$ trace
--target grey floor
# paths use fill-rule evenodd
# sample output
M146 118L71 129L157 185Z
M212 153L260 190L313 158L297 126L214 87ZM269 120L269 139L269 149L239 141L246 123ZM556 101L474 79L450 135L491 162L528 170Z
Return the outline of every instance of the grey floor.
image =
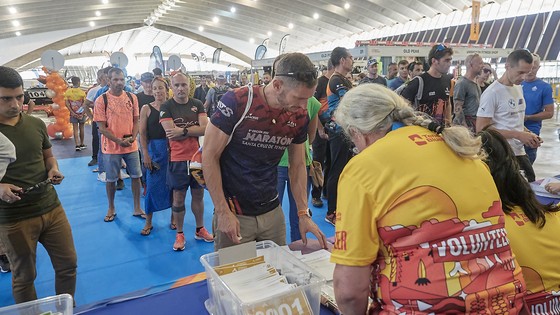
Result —
M560 127L560 118L556 112L553 117L553 118L543 121L543 127L540 135L543 140L542 146L538 149L537 158L533 166L536 174L537 179L554 176L560 174L560 144L558 131Z

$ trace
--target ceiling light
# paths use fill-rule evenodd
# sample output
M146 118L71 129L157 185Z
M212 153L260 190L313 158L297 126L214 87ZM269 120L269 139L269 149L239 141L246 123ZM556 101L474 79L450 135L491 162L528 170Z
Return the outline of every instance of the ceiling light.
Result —
M218 23L219 22L219 18L215 16L216 17L212 17L214 18L212 19L214 23Z
M18 31L16 32L15 33L16 36L20 36L21 34L22 33Z
M204 31L204 27L203 26L199 26L198 29L200 32Z
M268 31L267 34L269 37L272 36L272 32L270 31Z
M289 23L288 26L288 28L293 29L294 25L293 23Z
M347 10L350 8L350 4L348 2L344 4L344 8Z
M314 19L318 19L319 18L319 14L318 13L314 13L313 16Z
M8 10L10 14L15 14L17 13L17 9L14 7L9 7Z
M255 41L255 39L254 38L250 38L249 41L252 45Z
M90 27L94 27L95 26L95 22L94 21L90 21L89 24Z
M230 10L231 13L235 13L236 12L236 8L235 7L231 7Z
M101 12L99 11L95 11L95 15L98 17L101 16Z
M104 4L108 4L110 2L107 0L102 0L101 2Z
M13 20L12 23L12 25L16 27L20 26L20 22L17 20Z

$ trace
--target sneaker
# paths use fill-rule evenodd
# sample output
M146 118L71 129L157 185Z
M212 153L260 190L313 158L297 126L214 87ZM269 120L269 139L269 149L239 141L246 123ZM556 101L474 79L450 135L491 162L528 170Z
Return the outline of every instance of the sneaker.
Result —
M184 234L181 234L177 233L175 242L173 246L173 250L176 251L181 251L185 249L185 239Z
M128 173L127 174L125 170L121 169L121 179L125 179L130 178L130 175Z
M318 207L319 208L323 207L323 201L319 198L312 198L312 204L314 207Z
M92 159L89 163L88 161L88 166L93 166L98 164L97 159Z
M331 213L333 214L327 214L325 218L325 221L333 225L334 226L335 226L336 220L336 213Z
M10 266L10 264L6 255L0 255L0 272L5 273L9 272L11 271Z
M88 146L84 144L80 144L82 145L79 145L80 150L85 150L87 147Z
M79 145L76 145L75 147L75 151L81 151L81 149Z
M206 242L212 242L214 241L214 237L204 228L206 227L202 227L199 231L200 232L195 232L195 234L194 238L197 240L203 240Z
M123 190L125 186L124 181L122 179L118 179L116 183L116 190Z
M104 172L100 172L102 173L98 173L97 180L104 183L106 182L106 173Z

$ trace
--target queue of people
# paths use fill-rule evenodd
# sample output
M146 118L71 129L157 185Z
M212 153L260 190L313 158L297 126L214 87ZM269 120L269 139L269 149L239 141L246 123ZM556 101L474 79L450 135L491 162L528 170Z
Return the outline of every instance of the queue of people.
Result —
M356 88L346 76L354 68L350 50L338 46L332 51L328 68L320 79L311 60L300 52L281 55L275 61L268 84L230 88L216 99L219 89L207 88L205 103L191 95L193 81L187 74L176 73L168 80L150 73L142 74L143 99L125 90L124 75L119 68L103 69L97 80L108 84L97 91L98 96L84 105L99 128L101 156L96 159L104 167L108 208L104 222L113 222L118 216L113 202L123 160L132 182L134 208L131 214L146 220L140 235L151 235L153 213L171 208L170 229L176 230L174 251L184 251L186 242L183 229L186 214L185 195L190 187L192 197L190 206L196 224L195 239L213 243L216 250L245 242L271 240L282 246L288 242L282 202L284 189L288 186L291 241L301 239L305 245L310 232L324 249L328 239L315 223L308 203L310 191L309 173L314 161L331 169L325 179L328 208L325 219L336 227L331 259L335 264L334 287L337 304L344 314L453 313L524 314L559 305L560 272L554 263L559 253L552 234L560 223L557 205L539 205L528 183L536 178L524 147L537 149L541 142L539 135L524 129L524 120L540 121L548 117L549 104L531 105L532 116L527 119L522 82L535 82L538 69L537 56L521 49L509 54L505 73L482 92L487 66L477 54L468 57L467 73L451 97L449 72L454 50L439 43L430 49L427 72L422 73L423 63L397 62L393 78L379 76L376 59L368 60L368 74ZM57 185L64 177L58 168L45 127L21 111L23 96L21 77L12 69L0 66L0 136L0 146L7 148L0 165L5 173L0 185L0 246L12 264L13 294L17 303L34 299L35 251L28 249L40 242L47 247L56 274L57 293L75 293L77 259L68 222L53 187L49 183L28 194L24 189L45 181ZM208 189L214 208L211 232L204 225L204 188ZM191 163L201 151L203 176L191 172ZM321 208L323 187L314 187L312 206ZM308 150L313 142L321 140L328 153ZM41 139L25 140L30 132L41 134ZM143 210L140 199L143 182L146 189ZM560 188L551 184L547 189L556 193ZM197 139L205 136L202 150ZM24 170L29 177L17 177ZM455 111L449 97L455 99Z

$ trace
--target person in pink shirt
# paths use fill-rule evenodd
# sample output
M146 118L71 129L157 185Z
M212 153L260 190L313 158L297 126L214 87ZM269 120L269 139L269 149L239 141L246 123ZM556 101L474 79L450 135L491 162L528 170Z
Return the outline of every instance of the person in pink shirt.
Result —
M145 214L140 206L141 170L136 136L139 130L139 113L137 96L124 90L125 78L122 69L112 68L109 72L109 90L95 101L94 119L97 123L102 136L101 143L101 149L104 154L104 160L106 171L106 189L109 206L105 218L105 222L112 222L116 216L116 210L114 204L115 186L121 167L121 159L126 162L128 172L131 178L134 203L134 216L145 218Z

